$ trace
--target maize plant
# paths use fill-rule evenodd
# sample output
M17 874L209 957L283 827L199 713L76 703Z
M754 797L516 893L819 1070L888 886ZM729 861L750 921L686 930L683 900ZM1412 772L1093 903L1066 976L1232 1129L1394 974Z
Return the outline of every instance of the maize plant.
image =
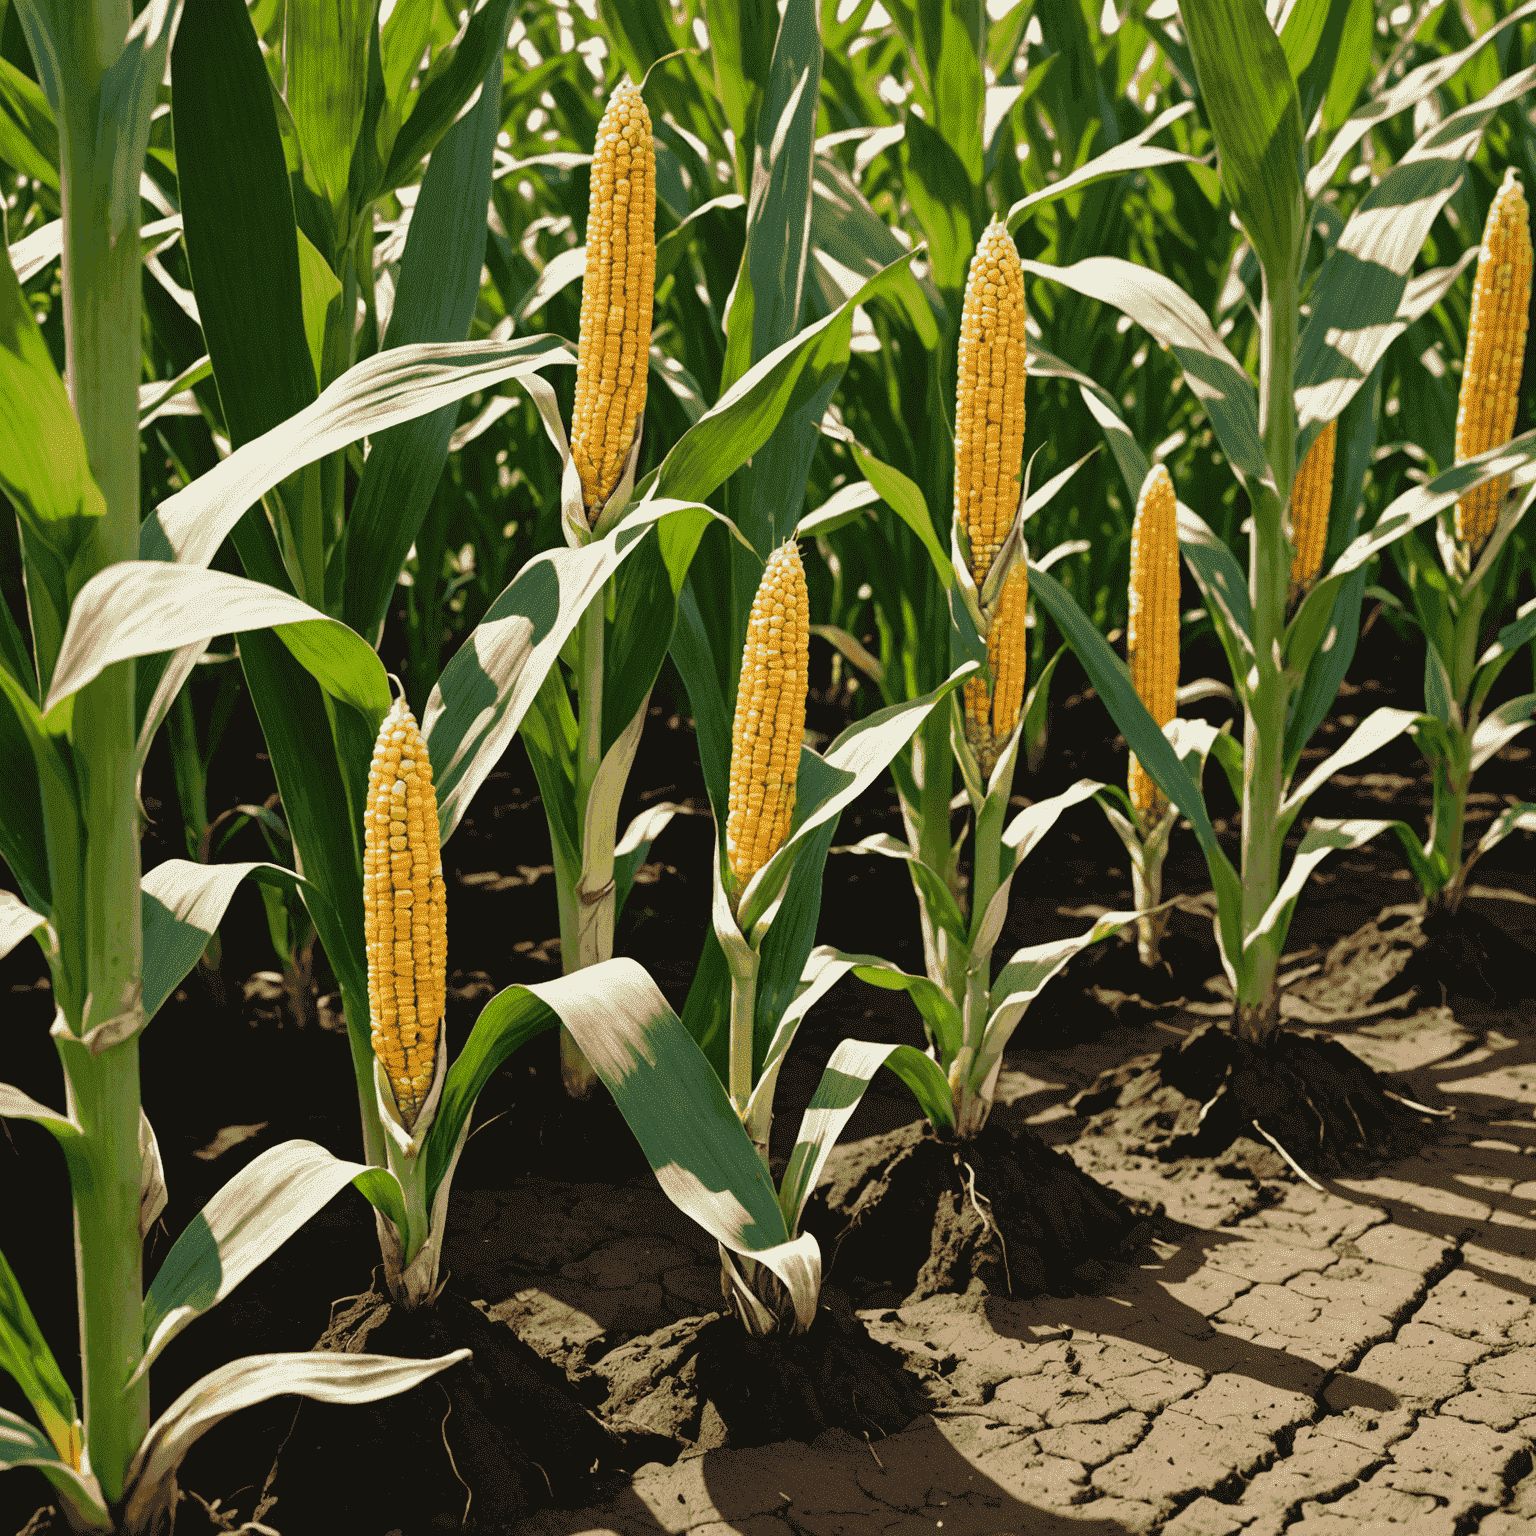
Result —
M1529 601L1505 624L1489 609L1495 594L1507 590L1512 554L1508 541L1533 500L1533 492L1512 499L1506 473L1457 500L1452 517L1437 521L1438 562L1417 535L1393 548L1412 604L1409 614L1426 638L1425 711L1408 727L1433 771L1433 810L1426 838L1401 822L1392 823L1424 895L1427 917L1454 918L1477 860L1515 830L1536 831L1536 802L1504 807L1469 851L1464 831L1468 798L1475 771L1536 720L1536 694L1519 695L1487 711L1488 694L1503 670L1536 631L1536 600ZM1489 210L1478 256L1456 425L1457 462L1507 446L1513 428L1531 296L1532 256L1529 209L1515 168L1509 167Z
M957 880L961 843L950 845L945 807L943 864L936 868L910 845L878 833L843 851L881 855L907 862L923 913L928 975L917 978L879 959L824 947L813 952L801 980L807 991L825 990L850 971L873 985L909 991L923 1016L930 1051L946 1082L945 1114L929 1117L938 1134L968 1139L979 1134L991 1109L1003 1051L1032 999L1076 952L1116 932L1139 914L1111 912L1071 941L1020 948L994 980L991 959L1006 916L1012 881L1024 859L1064 811L1104 788L1086 779L1006 820L1025 711L1027 560L1023 524L1080 466L1074 465L1031 497L1026 472L1021 493L1014 495L1023 450L1024 346L1022 283L1017 252L1001 223L992 223L973 257L965 290L955 411L957 425L951 559L939 568L950 590L952 659L985 660L986 670L957 695L951 739L975 821L968 913ZM902 487L896 472L861 455L873 483L894 497Z
M1234 999L1233 1029L1260 1044L1279 1029L1278 968L1292 914L1307 877L1332 851L1357 847L1391 824L1378 820L1313 821L1288 870L1282 872L1282 845L1310 794L1334 772L1365 757L1415 722L1412 711L1377 709L1297 786L1292 783L1303 749L1328 710L1353 653L1367 562L1406 534L1505 473L1516 486L1536 478L1536 437L1488 448L1392 501L1367 531L1357 523L1360 478L1375 440L1375 372L1395 332L1369 323L1387 295L1397 295L1397 319L1409 324L1444 296L1458 269L1441 267L1407 282L1415 255L1498 107L1532 87L1536 70L1521 71L1427 130L1339 227L1313 211L1370 122L1424 98L1443 77L1446 60L1419 67L1394 86L1384 104L1355 114L1313 163L1305 137L1332 76L1332 56L1313 17L1293 8L1278 36L1259 1L1184 0L1181 13L1207 114L1217 142L1221 183L1250 249L1259 281L1262 340L1257 387L1188 296L1160 274L1105 256L1062 267L1026 261L1025 271L1115 306L1175 355L1206 406L1210 424L1251 507L1246 580L1235 555L1194 510L1178 506L1180 551L1200 587L1227 657L1243 719L1242 747L1219 735L1211 745L1241 804L1241 855L1236 868L1218 842L1196 783L1137 695L1129 675L1059 583L1031 572L1038 599L1065 633L1142 767L1191 822L1207 859L1218 904L1217 936ZM1295 469L1336 419L1339 449L1333 510L1325 558L1310 591L1288 612L1292 571L1308 556L1298 492L1311 499L1310 476ZM1111 399L1085 379L1082 386L1130 488L1144 483L1148 463ZM1304 279L1311 242L1322 244L1322 263Z
M207 944L186 945L173 916L186 891L182 873L209 869L177 860L141 879L136 785L146 745L136 718L136 656L176 643L173 622L138 650L92 624L98 598L133 569L140 535L137 464L141 262L139 179L150 118L178 13L162 0L132 19L127 6L24 4L20 15L33 56L50 60L49 105L60 132L61 249L68 385L59 377L7 252L0 264L0 482L23 527L28 631L0 660L0 716L16 749L14 790L0 809L3 854L24 895L0 900L0 953L35 935L48 961L59 1012L52 1031L68 1091L63 1113L0 1085L0 1114L43 1124L61 1144L73 1198L82 1398L77 1403L8 1265L0 1259L0 1365L16 1379L38 1422L0 1412L0 1467L35 1466L50 1482L74 1529L149 1533L170 1523L176 1501L176 1467L206 1428L239 1407L285 1392L359 1403L408 1388L467 1355L467 1350L424 1361L272 1354L233 1361L202 1378L151 1424L148 1368L172 1337L223 1298L341 1188L369 1172L302 1140L270 1148L224 1186L167 1254L146 1292L142 1241L168 1201L157 1140L140 1105L139 1036Z
M837 1137L874 1072L888 1064L940 1118L948 1095L930 1060L911 1048L842 1041L802 1119L800 1138L776 1192L768 1170L768 1146L777 1073L802 1018L826 988L795 988L787 1005L769 991L767 1029L759 983L766 969L765 942L777 922L799 931L805 923L807 899L793 881L796 863L809 853L818 868L839 815L883 772L896 752L969 675L965 667L931 695L861 720L838 737L821 757L802 743L808 613L800 558L792 542L772 553L758 585L739 676L727 815L717 819L712 927L730 968L729 1033L722 1075L640 966L613 958L541 986L509 989L485 1009L551 1007L613 1097L671 1200L720 1243L723 1294L749 1333L805 1332L814 1321L821 1281L821 1257L814 1236L798 1232L802 1210Z
M1177 720L1179 653L1179 560L1176 527L1176 500L1173 482L1164 464L1155 464L1144 481L1133 521L1129 612L1128 665L1139 700L1198 780L1216 731L1204 722ZM1131 869L1133 906L1142 914L1136 920L1139 959L1145 967L1157 967L1168 913L1161 900L1162 868L1177 812L1131 752L1129 757L1126 792L1106 786L1098 803L1126 849Z

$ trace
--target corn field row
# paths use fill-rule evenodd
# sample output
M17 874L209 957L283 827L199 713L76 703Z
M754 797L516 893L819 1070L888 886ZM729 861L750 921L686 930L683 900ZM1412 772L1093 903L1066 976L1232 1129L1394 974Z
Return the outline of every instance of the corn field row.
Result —
M1193 838L1207 862L1233 1040L1275 1050L1287 931L1323 861L1379 838L1400 848L1428 915L1454 922L1476 862L1505 837L1536 832L1536 790L1468 837L1473 776L1536 716L1529 345L1536 3L1335 0L609 0L392 0L0 0L0 135L7 256L0 279L0 675L0 730L13 770L0 815L0 954L36 942L50 971L61 1082L53 1104L0 1084L0 1116L36 1121L57 1139L73 1187L80 1355L44 1336L0 1256L0 1358L32 1412L0 1411L0 1469L40 1470L74 1530L156 1532L171 1516L181 1458L212 1422L282 1392L362 1403L413 1387L466 1355L266 1354L225 1364L150 1422L149 1369L165 1348L348 1184L374 1207L388 1292L407 1310L438 1301L451 1185L482 1087L531 1039L558 1030L564 1094L612 1095L668 1197L719 1243L723 1299L750 1336L793 1337L815 1321L825 1256L801 1220L833 1147L875 1073L888 1068L945 1143L979 1138L1028 1006L1075 955L1125 929L1154 968L1176 892L1162 883L1170 840ZM140 1109L141 1038L195 965L217 966L220 924L240 884L258 886L286 972L318 942L341 993L359 1113L354 1147L286 1141L237 1173L146 1277L143 1238L167 1202L156 1132ZM496 992L462 1042L443 1028L454 913L442 853L516 736L536 778L551 841L564 976ZM681 1013L636 959L615 956L615 923L675 805L618 815L656 688L684 697L716 826L710 921ZM996 954L1022 865L1056 823L1103 813L1128 852L1132 899L1073 937ZM903 991L921 1015L929 1049L843 1040L804 1114L787 1168L768 1165L776 1086L799 1023L837 986ZM909 878L921 914L922 972L815 943L822 886L833 851ZM1032 800L1059 664L1080 671L1130 750L1129 776ZM1320 763L1309 754L1373 611L1424 654L1423 707L1375 709ZM1404 737L1433 772L1430 822L1305 817L1314 791ZM234 711L255 711L278 796L210 819L208 767ZM164 731L189 855L141 869L141 775ZM824 749L805 744L810 667L830 653L853 719ZM888 782L903 829L833 850L842 811ZM1241 809L1237 847L1218 838L1201 785L1219 772ZM1181 676L1181 653L1206 640L1224 676ZM272 857L236 862L225 845L254 822Z

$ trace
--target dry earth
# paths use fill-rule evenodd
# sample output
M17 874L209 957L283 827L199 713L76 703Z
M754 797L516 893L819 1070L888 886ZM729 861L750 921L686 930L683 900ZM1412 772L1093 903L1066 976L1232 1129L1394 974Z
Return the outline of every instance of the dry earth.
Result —
M997 1114L1029 1121L1106 1183L1166 1205L1162 1234L1142 1263L1106 1272L1092 1294L1063 1298L940 1297L911 1308L861 1312L873 1335L898 1347L928 1380L934 1411L867 1444L841 1431L756 1450L715 1450L644 1468L609 1505L575 1511L547 1510L516 1527L516 1536L570 1536L582 1532L850 1536L1166 1533L1170 1536L1470 1536L1514 1536L1536 1520L1536 1013L1529 1006L1473 1036L1445 1007L1365 1023L1340 1038L1427 1105L1456 1107L1445 1134L1417 1156L1316 1190L1292 1178L1269 1149L1247 1142L1219 1162L1171 1167L1087 1136L1065 1102L1103 1067L1167 1042L1157 1025L1117 1028L1090 1045L1010 1056ZM619 1339L719 1305L713 1247L654 1190L525 1182L506 1191L469 1191L455 1202L448 1262L458 1286L578 1375Z

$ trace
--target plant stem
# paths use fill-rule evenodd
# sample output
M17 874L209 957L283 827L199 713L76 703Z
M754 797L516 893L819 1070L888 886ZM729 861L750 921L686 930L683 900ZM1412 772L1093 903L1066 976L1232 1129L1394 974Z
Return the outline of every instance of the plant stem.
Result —
M578 678L578 747L575 803L585 862L593 851L586 848L588 805L602 759L602 732L604 669L604 629L606 592L595 597L580 621L580 668ZM613 934L613 893L609 891L591 911L584 901L584 872L579 867L572 882L562 881L565 902L571 909L571 923L562 923L562 964L565 975L611 957ZM578 1101L590 1098L598 1082L597 1075L571 1035L562 1026L560 1034L561 1074L567 1094ZM567 949L566 927L574 927L575 950ZM608 880L612 871L612 839L608 846Z
M752 1063L753 1058L757 957L754 953L750 968L731 965L731 988L728 1075L728 1090L733 1105L745 1123L747 1111L753 1088ZM763 1142L758 1149L767 1164L767 1145Z
M86 831L79 881L79 919L58 929L65 970L83 979L83 995L61 1000L65 1028L57 1042L67 1081L69 1108L85 1133L71 1166L85 1430L91 1464L110 1503L121 1499L127 1465L148 1429L149 1382L124 1387L142 1357L142 1244L140 1235L139 1074L137 1033L94 1056L70 1036L115 1018L132 1028L142 1022L140 860L135 782L135 670L132 661L112 665L75 698L70 739L81 772L79 817ZM133 17L130 0L95 0L52 7L53 29L62 61L60 141L63 235L62 277L67 385L106 510L72 577L72 592L98 570L137 554L139 470L137 388L140 369L140 259L137 198L131 198L124 226L111 238L111 141L98 141L104 75L121 53Z
M1294 474L1295 444L1294 372L1297 313L1293 261L1278 280L1265 269L1262 318L1261 429L1275 484L1251 486L1250 589L1255 657L1245 692L1244 761L1241 846L1242 930L1245 936L1255 934L1278 889L1283 840L1278 827L1284 784L1284 731L1291 684L1282 659L1290 560L1283 522ZM1273 933L1257 938L1242 956L1231 957L1238 974L1235 1026L1240 1037L1263 1042L1277 1029L1279 938Z
M1149 849L1143 843L1140 858L1131 859L1132 906L1140 912L1158 905L1161 900L1161 879L1167 843ZM1167 910L1143 916L1137 920L1138 957L1143 967L1154 968L1161 963L1160 944L1167 925Z
M916 832L913 845L919 859L942 877L954 892L956 884L950 829L950 801L953 782L953 762L949 736L949 715L947 709L931 711L919 729L913 744L913 774L920 786L920 803L908 820L909 839ZM930 912L916 881L926 972L938 986L950 988L954 979L949 975L953 961L949 937Z

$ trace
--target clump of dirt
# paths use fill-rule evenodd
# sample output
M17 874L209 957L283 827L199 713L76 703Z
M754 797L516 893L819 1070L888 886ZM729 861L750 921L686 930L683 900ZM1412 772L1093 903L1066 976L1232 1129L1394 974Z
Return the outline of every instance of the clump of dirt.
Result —
M1141 964L1134 925L1080 952L1045 987L1030 1006L1028 1016L1031 1042L1046 1048L1079 1044L1119 1025L1166 1017L1202 990L1199 982L1219 967L1208 928L1200 919L1175 911L1176 926L1171 926L1161 939L1159 964L1149 967Z
M1332 945L1319 972L1291 989L1293 994L1340 1016L1365 1013L1385 1001L1401 998L1404 1005L1432 1006L1470 1002L1497 1009L1527 1001L1536 954L1479 911L1464 905L1455 913L1425 913L1421 903L1387 906L1376 917Z
M993 1119L969 1142L942 1141L926 1121L833 1150L825 1179L809 1201L802 1226L821 1241L829 1270L866 1306L909 1304L939 1294L1068 1294L1096 1285L1104 1276L1103 1264L1139 1250L1151 1234L1150 1209L1101 1185L1080 1170L1067 1155L1049 1148L1028 1128L1008 1128Z
M277 1461L269 1492L281 1500L286 1484L303 1491L271 1516L287 1536L344 1530L367 1536L431 1530L449 1510L455 1530L493 1532L547 1504L578 1507L611 1491L620 1476L651 1460L674 1460L676 1448L667 1440L606 1425L581 1404L570 1382L507 1327L489 1320L474 1304L446 1291L432 1308L404 1310L373 1290L355 1300L331 1322L315 1349L426 1358L468 1346L474 1354L407 1392L363 1406L303 1403Z
M872 1439L899 1432L932 1406L897 1351L870 1338L843 1293L824 1286L815 1322L806 1334L754 1337L728 1312L688 1318L610 1350L589 1369L605 1395L601 1412L667 1438L691 1453L729 1447L741 1450L791 1439L808 1443L832 1427Z
M1139 1151L1165 1161L1220 1155L1241 1137L1264 1138L1307 1170L1334 1174L1413 1152L1434 1132L1434 1122L1395 1097L1390 1085L1343 1045L1329 1036L1282 1029L1261 1045L1242 1039L1218 1024L1210 1024L1158 1052L1139 1057L1106 1073L1069 1103L1079 1114L1090 1117L1088 1134L1109 1134L1140 1143Z

